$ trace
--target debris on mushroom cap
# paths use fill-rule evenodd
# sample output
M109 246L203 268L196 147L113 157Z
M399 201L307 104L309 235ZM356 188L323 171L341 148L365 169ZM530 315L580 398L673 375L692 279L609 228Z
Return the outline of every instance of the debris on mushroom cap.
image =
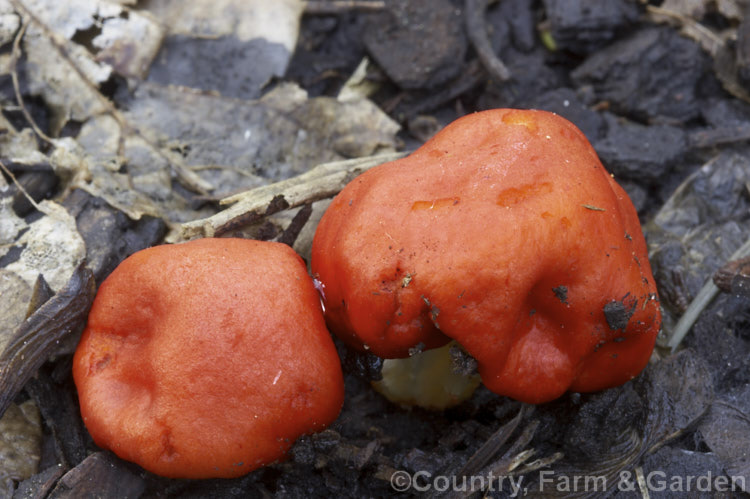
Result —
M568 121L549 112L502 109L471 114L455 121L407 158L381 165L357 177L334 199L318 226L312 250L312 269L326 288L326 318L330 329L355 349L367 347L382 358L403 357L419 342L429 349L454 339L478 362L481 379L491 391L535 404L557 398L567 390L593 391L622 384L638 374L648 362L661 322L659 303L637 214L627 195L603 167L584 135ZM614 316L611 303L621 303L624 312Z
M299 436L321 430L337 417L343 402L343 378L337 354L324 323L319 299L302 259L284 244L235 239L202 239L186 243L145 249L124 260L100 286L74 359L73 375L78 389L83 419L96 444L159 475L186 478L235 477L280 459Z

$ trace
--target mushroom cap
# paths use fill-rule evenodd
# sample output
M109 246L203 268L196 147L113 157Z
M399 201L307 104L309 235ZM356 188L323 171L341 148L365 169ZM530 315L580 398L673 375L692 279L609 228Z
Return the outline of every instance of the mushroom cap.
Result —
M554 399L568 390L593 391L622 384L639 373L649 360L661 322L660 308L637 213L627 195L606 171L585 136L569 121L549 112L500 109L471 114L454 121L409 157L376 167L355 178L333 201L318 226L312 248L312 273L323 285L328 328L352 346L386 358L408 356L409 349L420 343L430 349L454 339L477 360L484 385L497 393L535 404Z
M343 403L343 378L337 353L324 323L319 296L301 258L284 244L237 239L202 239L181 244L158 246L141 251L124 260L100 286L74 359L73 374L78 391L83 419L96 444L154 473L168 477L190 478L235 477L280 459L299 436L320 430L336 419Z

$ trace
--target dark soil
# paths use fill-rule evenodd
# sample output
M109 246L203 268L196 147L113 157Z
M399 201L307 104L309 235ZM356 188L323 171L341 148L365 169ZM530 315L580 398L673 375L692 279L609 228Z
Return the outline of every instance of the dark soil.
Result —
M470 496L473 491L442 487L438 477L507 475L510 459L527 448L535 451L525 464L541 458L550 464L515 476L528 495L638 497L642 492L637 477L649 478L650 497L664 497L671 492L692 493L691 497L741 497L750 486L750 298L722 293L702 315L678 354L660 347L644 373L624 386L594 394L568 394L555 402L522 409L523 405L480 388L470 400L443 413L395 406L373 391L368 381L378 375L381 360L339 348L346 375L346 401L339 419L327 431L298 440L288 460L232 480L171 480L158 477L95 447L79 416L68 356L45 364L19 397L36 399L44 419L45 441L39 475L20 483L13 497L379 497L397 494L396 470L418 477L405 495ZM648 240L662 248L654 269L666 314L665 329L670 328L707 278L721 265L689 266L709 252L700 246L691 254L682 240L653 237L649 224L682 182L716 157L733 157L738 171L750 172L750 105L728 90L714 57L675 25L657 23L647 10L662 3L621 0L499 0L484 8L482 1L436 0L394 0L377 9L340 8L332 13L304 15L298 46L284 80L298 82L312 96L334 96L365 55L373 61L367 78L382 83L373 100L402 126L401 139L405 149L415 148L439 128L463 114L496 107L537 108L555 111L575 123L589 138L608 170L621 182L639 211ZM161 241L166 228L161 220L145 217L137 222L80 190L65 201L86 241L89 263L98 283L127 255ZM727 231L706 236L720 246L747 239L746 185L736 177L707 177L695 197L702 200L694 215L713 213L710 223ZM701 22L712 28L739 30L738 41L727 46L736 62L735 83L748 92L748 23L725 17L711 1ZM488 43L511 77L502 82L483 60L467 30L485 29ZM41 199L56 194L56 178L44 164L26 175L26 188ZM193 47L171 40L163 50L192 50L197 57L234 56L219 40ZM515 493L509 478L473 492L474 496L507 497ZM613 303L606 317L615 330L633 313L628 303ZM607 491L569 482L567 488L561 480L575 476L606 477ZM687 476L710 478L708 488L686 485ZM32 210L19 195L15 211L24 217ZM484 23L466 22L469 4ZM167 81L157 67L151 78ZM729 479L729 488L722 488L716 478ZM746 476L746 487L730 479ZM697 228L697 220L682 222Z

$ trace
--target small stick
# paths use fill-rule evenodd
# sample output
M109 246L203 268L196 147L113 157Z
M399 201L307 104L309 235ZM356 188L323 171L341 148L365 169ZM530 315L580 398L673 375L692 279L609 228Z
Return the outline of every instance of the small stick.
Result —
M492 78L502 82L510 79L511 75L509 71L502 61L497 57L492 48L485 25L485 13L488 2L487 0L465 0L465 23L468 36L478 55L481 62Z
M17 70L17 64L20 54L20 42L26 32L29 22L25 19L15 38L13 44L11 58L11 75L15 96L20 109L26 120L38 137L48 143L53 144L53 140L40 129L27 109L20 91L19 80Z
M185 240L201 237L215 237L227 232L257 221L264 217L283 210L297 207L334 196L355 176L376 165L404 157L407 153L387 153L373 156L321 164L301 175L272 184L258 187L221 200L222 205L231 205L222 211L207 218L181 224L179 238Z
M19 181L17 180L15 176L9 168L0 160L0 169L8 175L19 190L35 208L39 211L43 211L40 207Z
M674 352L692 327L701 313L710 303L719 291L719 289L714 283L710 277L693 300L677 323L667 344ZM736 260L750 255L750 238L730 257L730 260Z

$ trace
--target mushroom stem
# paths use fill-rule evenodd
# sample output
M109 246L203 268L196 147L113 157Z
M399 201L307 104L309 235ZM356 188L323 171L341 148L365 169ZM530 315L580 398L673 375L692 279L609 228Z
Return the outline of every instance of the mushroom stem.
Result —
M417 353L405 359L386 359L383 364L382 373L382 380L371 382L374 388L392 402L407 405L414 405L427 409L442 410L457 405L471 397L481 381L476 373L464 374L454 369L453 358L450 348L456 348L456 342L451 342L445 346Z

